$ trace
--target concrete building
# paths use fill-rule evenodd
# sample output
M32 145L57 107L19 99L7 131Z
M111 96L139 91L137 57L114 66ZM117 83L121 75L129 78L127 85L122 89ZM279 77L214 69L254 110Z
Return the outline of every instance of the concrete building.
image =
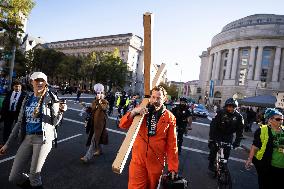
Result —
M143 39L140 37L131 33L126 33L128 34L123 34L104 36L88 38L69 40L52 42L44 44L43 47L51 48L56 50L62 52L67 55L78 56L86 56L90 53L94 51L113 52L115 48L118 48L120 52L120 57L128 66L128 70L131 72L128 76L128 83L124 89L132 93L136 92L140 92L143 85L143 43Z
M211 103L218 103L223 104L228 97L242 98L252 96L266 94L272 94L275 92L284 90L284 15L262 14L255 14L232 22L223 27L222 31L212 38L211 45L207 50L202 52L199 80L199 85L201 89L202 98L209 97Z

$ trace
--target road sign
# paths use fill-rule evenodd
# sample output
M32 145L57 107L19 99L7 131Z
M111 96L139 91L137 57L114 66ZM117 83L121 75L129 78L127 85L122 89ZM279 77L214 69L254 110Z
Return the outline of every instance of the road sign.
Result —
M276 108L280 108L284 109L284 92L280 92L282 93L277 93L276 96L277 102L276 100L275 106Z

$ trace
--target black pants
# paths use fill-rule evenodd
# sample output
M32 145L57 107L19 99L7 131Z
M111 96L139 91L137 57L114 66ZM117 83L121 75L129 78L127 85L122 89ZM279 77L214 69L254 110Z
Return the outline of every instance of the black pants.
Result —
M216 159L217 154L218 150L218 148L215 142L210 142L208 146L210 150L209 155L209 157L208 158L210 163L214 163L214 162ZM230 156L230 152L231 148L230 147L226 147L225 149L224 147L224 158L228 160L229 156Z
M178 135L177 136L177 140L179 154L181 152L181 148L183 141L183 136L186 130L186 125L178 125L177 128Z
M119 115L121 113L121 109L123 109L123 115L125 115L126 114L128 110L128 106L124 107L126 106L121 107L123 106L119 106L118 109Z
M270 161L266 160L257 160L254 156L252 161L256 169L258 176L258 181L259 189L267 189L271 187L270 185L269 187L269 178L271 166L269 164Z
M8 111L4 119L4 123L3 136L3 143L7 143L5 142L7 141L12 130L14 121L16 121L17 117L17 113L15 112Z

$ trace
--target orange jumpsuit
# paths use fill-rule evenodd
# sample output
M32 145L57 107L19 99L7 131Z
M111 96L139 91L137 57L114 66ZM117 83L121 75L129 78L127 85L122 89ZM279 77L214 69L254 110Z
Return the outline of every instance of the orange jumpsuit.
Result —
M135 141L132 150L132 158L130 163L129 172L129 176L128 189L156 189L158 185L160 177L162 173L165 160L167 159L168 170L178 172L178 163L179 165L176 131L176 120L173 114L169 111L165 110L161 116L157 124L157 130L155 136L148 137L148 129L146 125L147 119L147 115L145 116ZM129 119L130 111L121 118L119 127L125 129L130 127L133 119Z

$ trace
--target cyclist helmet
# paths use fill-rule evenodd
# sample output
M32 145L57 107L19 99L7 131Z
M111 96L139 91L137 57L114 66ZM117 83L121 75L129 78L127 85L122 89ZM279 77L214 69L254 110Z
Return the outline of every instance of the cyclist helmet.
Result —
M283 116L283 114L278 110L274 108L267 108L265 111L264 116L265 120L266 118L267 120L275 115L278 115Z
M238 107L238 103L237 100L233 99L234 98L230 98L226 100L225 103L225 107L229 105L231 105L235 108Z

